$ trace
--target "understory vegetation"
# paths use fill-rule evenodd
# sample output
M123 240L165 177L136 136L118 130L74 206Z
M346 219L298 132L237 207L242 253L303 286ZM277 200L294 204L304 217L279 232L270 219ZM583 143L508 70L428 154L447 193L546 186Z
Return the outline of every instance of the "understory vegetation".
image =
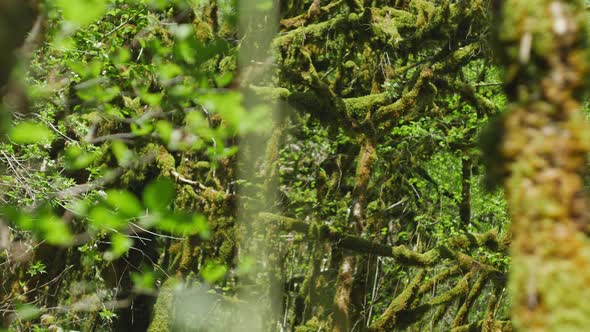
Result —
M444 0L287 0L276 1L198 0L50 0L34 1L0 0L0 45L7 49L0 57L0 205L0 331L358 331L533 331L583 331L590 309L570 298L572 292L587 293L589 257L583 179L588 140L582 108L588 65L584 39L586 15L584 2L565 0L530 1ZM563 305L564 311L552 317L548 312Z

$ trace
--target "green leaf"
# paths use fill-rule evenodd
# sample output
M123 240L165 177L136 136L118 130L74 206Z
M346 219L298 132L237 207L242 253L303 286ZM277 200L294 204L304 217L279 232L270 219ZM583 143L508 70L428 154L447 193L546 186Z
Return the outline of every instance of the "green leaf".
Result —
M83 169L89 166L96 158L96 154L92 153L85 152L82 148L76 145L71 145L66 148L65 153L65 158L66 168L70 170L76 170Z
M35 223L31 215L20 209L16 207L12 206L2 206L0 209L0 215L5 217L12 223L18 226L24 230L28 230L31 231L35 225Z
M103 15L107 8L107 0L57 0L57 5L61 8L64 19L76 25L82 26L90 24L98 20Z
M123 228L127 225L127 221L117 214L111 210L106 207L100 205L95 207L90 211L89 215L89 219L92 225L99 229L105 228L118 230Z
M32 305L28 304L24 304L17 307L16 312L16 314L19 320L24 321L32 320L38 317L41 313L40 309L39 309Z
M125 166L129 165L134 158L134 153L130 149L129 150L125 144L119 141L112 141L111 144L111 148L120 166Z
M171 135L174 129L173 125L169 122L164 120L161 120L156 123L156 130L164 142L169 143Z
M11 140L18 144L29 144L46 143L50 141L54 136L52 131L43 124L37 123L30 121L26 121L18 124L11 129L10 136Z
M31 264L26 273L27 274L32 277L33 276L40 274L42 274L47 273L45 264L42 263L44 262L38 261L34 262L36 263Z
M215 77L215 81L217 86L221 88L228 86L233 80L234 78L234 74L230 72L225 72L227 73L224 73Z
M141 292L150 292L154 289L155 279L155 275L151 272L148 271L140 273L132 273L131 276L136 291Z
M182 236L199 234L200 238L207 239L210 237L210 233L209 226L204 216L198 214L192 215L184 213L176 213L163 216L157 224L157 228L171 234Z
M120 257L126 253L133 246L133 242L130 238L123 235L119 233L116 233L111 236L111 250L104 255L107 260L113 260Z
M123 190L108 190L106 202L112 207L116 209L123 214L128 217L135 217L139 216L143 213L143 209L141 204L135 195L127 191Z
M145 102L147 104L151 106L158 106L160 105L162 101L162 97L163 97L161 93L151 93L146 90L148 89L143 89L139 91L139 92L141 100Z
M159 74L161 79L164 80L169 80L177 76L182 75L183 71L181 67L174 63L166 63L159 66Z
M225 276L228 270L228 269L225 265L212 261L207 263L205 267L200 271L200 273L204 280L208 283L213 283L219 280Z
M165 212L170 204L172 203L175 197L175 185L171 180L167 179L159 179L150 183L145 189L143 193L143 199L144 203L149 210L152 210L149 212Z
M62 219L56 216L51 214L47 214L40 217L38 226L41 233L43 237L49 244L61 246L67 246L71 244L73 240L73 236L69 228Z
M139 125L132 123L131 126L131 131L134 135L139 136L144 136L149 134L154 130L154 126L152 124L146 123Z
M195 214L194 216L193 214L193 223L195 231L198 232L199 236L203 239L206 240L210 238L211 234L211 232L206 217L202 215Z

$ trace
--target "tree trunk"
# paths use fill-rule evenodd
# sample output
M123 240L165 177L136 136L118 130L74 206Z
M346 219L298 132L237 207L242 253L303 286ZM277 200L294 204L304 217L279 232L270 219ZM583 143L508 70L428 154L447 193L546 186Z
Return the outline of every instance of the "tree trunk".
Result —
M587 331L590 324L590 242L584 232L587 222L586 212L588 208L584 194L582 174L589 149L588 129L581 110L581 94L586 87L586 77L588 73L586 23L587 19L583 1L562 1L546 0L533 2L521 0L510 0L501 2L499 22L496 35L500 57L507 69L506 81L507 93L511 101L509 114L503 120L504 138L500 149L508 175L504 182L513 224L512 265L510 286L512 301L512 318L516 329L522 331Z

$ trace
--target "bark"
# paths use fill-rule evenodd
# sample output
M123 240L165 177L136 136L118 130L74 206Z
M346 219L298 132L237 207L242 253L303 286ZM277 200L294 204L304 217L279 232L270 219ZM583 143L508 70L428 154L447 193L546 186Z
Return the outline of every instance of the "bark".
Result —
M353 285L356 262L355 255L345 254L339 269L336 286L336 292L334 300L333 327L333 331L338 332L349 332L351 328L350 305L350 297Z
M0 48L3 50L0 53L0 88L6 85L11 71L16 59L15 51L25 42L26 36L33 26L36 15L36 5L34 1L11 0L2 0L0 3Z
M512 316L516 330L523 331L586 331L590 325L590 242L583 231L588 221L585 212L588 208L584 192L582 175L590 145L588 126L581 111L582 94L587 87L588 63L586 14L583 1L549 0L538 1L508 0L500 3L496 35L500 59L507 68L506 91L510 99L509 112L502 122L504 134L500 152L506 162L507 177L504 182L512 220L512 268L509 285L512 307Z
M464 227L466 227L469 225L471 218L471 201L470 197L471 185L471 161L465 156L462 160L462 189L460 205L460 215L461 221Z

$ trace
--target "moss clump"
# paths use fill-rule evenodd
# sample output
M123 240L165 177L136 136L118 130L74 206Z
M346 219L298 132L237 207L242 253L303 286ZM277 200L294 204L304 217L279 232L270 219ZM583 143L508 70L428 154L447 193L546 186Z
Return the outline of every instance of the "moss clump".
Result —
M158 151L156 158L156 163L162 175L166 177L172 177L173 172L175 172L176 167L176 163L175 159L163 146L159 146L157 151Z

